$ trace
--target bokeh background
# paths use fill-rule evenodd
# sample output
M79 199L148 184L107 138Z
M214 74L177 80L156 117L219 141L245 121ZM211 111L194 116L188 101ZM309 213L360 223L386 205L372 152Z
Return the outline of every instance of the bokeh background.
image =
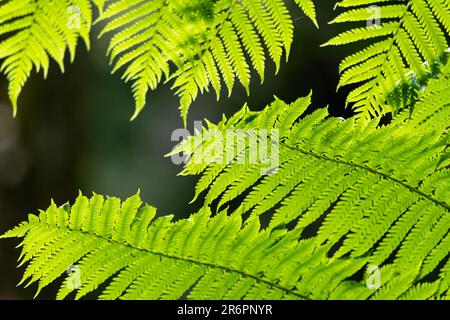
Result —
M18 115L14 120L7 96L7 83L4 77L0 78L0 234L16 225L30 213L47 208L52 198L58 205L74 200L80 190L88 196L93 192L125 198L133 194L140 188L143 201L156 206L161 214L173 213L182 217L194 212L200 203L188 204L192 198L196 178L176 176L181 169L164 156L176 144L170 140L172 131L183 126L178 109L178 102L169 85L162 86L156 91L149 94L147 106L135 121L129 122L134 106L130 85L122 82L119 73L111 75L106 56L107 38L97 41L96 36L100 27L96 26L92 33L92 48L88 53L83 44L78 47L76 61L67 65L63 75L54 63L47 78L43 79L41 74L33 75L26 85L20 98ZM246 101L253 110L261 109L273 100L274 95L289 103L313 90L313 103L315 107L329 106L333 115L347 117L352 113L344 107L345 91L336 92L339 62L352 48L321 48L320 45L338 33L338 26L326 24L337 14L333 10L335 1L317 1L320 31L292 5L293 1L287 1L295 15L295 37L289 61L275 76L273 63L268 64L265 83L261 85L257 76L253 76L250 96L246 96L243 86L237 85L231 98L224 97L218 103L213 93L201 96L193 105L189 115L188 128L192 128L194 121L206 118L214 122L220 119L222 114L231 115L242 107ZM19 240L0 240L0 299L32 299L37 287L16 287L25 268L15 268L19 252L15 247ZM55 290L44 290L38 299L54 299Z

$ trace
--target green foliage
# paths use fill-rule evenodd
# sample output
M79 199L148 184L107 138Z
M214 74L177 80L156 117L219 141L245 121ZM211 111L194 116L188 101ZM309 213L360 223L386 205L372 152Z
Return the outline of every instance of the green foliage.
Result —
M263 81L267 54L279 70L283 54L288 58L293 38L293 24L292 17L284 1L280 0L178 0L174 1L158 0L116 0L112 1L94 0L99 12L98 23L105 23L100 35L112 34L108 51L114 72L124 68L123 80L131 82L136 105L135 118L144 106L148 89L154 90L163 81L174 80L173 87L180 98L180 110L185 121L190 106L200 93L213 88L219 98L223 81L230 95L236 79L249 91L251 68L255 69ZM92 8L89 0L0 0L0 36L5 36L0 43L0 59L4 59L1 69L9 81L9 94L16 114L18 95L34 67L38 71L42 68L45 76L49 67L50 58L55 60L64 71L64 56L67 49L73 61L78 38L82 38L88 46L92 19ZM311 0L295 0L316 25L315 10Z
M209 124L202 135L197 135L175 149L173 153L184 152L191 158L181 174L202 174L196 188L195 198L205 192L205 204L215 206L220 210L235 203L239 205L235 212L256 219L270 220L267 230L291 229L303 236L299 239L313 238L317 247L326 246L333 248L333 258L367 258L368 262L406 276L402 289L393 284L400 279L393 277L372 298L398 298L416 285L422 286L422 280L438 268L442 272L428 297L441 297L449 290L448 268L450 217L450 173L449 166L450 80L445 77L431 82L426 92L416 104L417 112L400 114L390 126L379 126L379 119L369 121L364 127L353 119L329 118L326 109L320 109L310 114L301 116L309 105L310 97L303 98L290 105L277 100L262 112L250 112L246 106L238 114L215 125ZM217 134L207 135L212 131L224 133L228 130L264 129L278 129L280 139L279 166L275 172L261 177L266 164L243 164L238 159L251 148L250 139L242 139L247 147L239 150L231 161L225 155L230 153L225 150L202 162L193 160L205 158L197 154L219 148ZM346 293L348 298L368 298L368 291L360 296L357 291ZM334 297L333 289L328 293ZM445 267L438 266L445 261Z
M236 79L242 84L248 94L250 82L250 68L255 69L263 81L264 77L267 49L270 59L275 63L277 72L284 52L288 58L293 36L293 22L284 0L245 0L241 1L229 0L199 0L155 1L119 0L110 2L100 17L100 21L109 20L101 34L108 33L113 34L108 51L115 71L123 67L125 71L123 77L127 81L132 81L134 95L136 102L136 115L144 107L148 90L156 88L163 79L174 79L173 87L180 98L180 109L184 122L190 106L200 93L213 88L219 98L223 81L230 95ZM315 23L315 12L311 0L297 2ZM171 71L174 64L175 70Z
M155 218L155 208L143 206L137 194L121 204L117 198L104 198L96 194L90 199L80 195L72 207L52 205L38 216L31 215L27 221L2 237L23 237L21 263L29 262L22 282L39 282L38 292L74 266L80 269L80 288L70 287L71 275L67 277L59 290L58 298L66 298L73 290L79 299L107 282L100 299L174 299L186 296L195 299L410 299L445 298L449 297L450 209L450 158L448 152L448 137L450 80L445 77L431 82L427 91L417 104L419 113L401 113L390 126L378 126L378 120L369 121L364 128L353 119L330 118L325 108L306 114L311 97L302 98L289 105L277 100L261 112L250 112L246 106L235 115L217 125L210 124L203 132L180 145L174 152L186 151L192 157L182 174L203 173L196 190L196 196L207 189L204 209L185 220L173 221L173 216ZM236 160L251 146L247 143L230 163L222 163L219 156L206 163L193 162L196 152L209 148L217 148L217 134L231 129L246 132L257 129L277 129L279 133L279 168L262 176L263 164L242 164ZM359 274L372 264L380 267L380 288L376 290L367 286ZM238 199L239 207L228 214L222 207ZM265 216L270 218L268 225L260 225ZM440 276L427 280L437 270ZM212 217L209 207L216 208Z
M54 204L37 216L31 214L28 220L2 237L23 237L21 263L29 262L22 282L39 283L38 292L75 266L79 271L79 287L75 287L72 274L68 275L58 291L57 299L63 299L75 291L75 297L79 299L95 290L108 280L112 280L100 294L100 299L176 299L187 296L192 299L253 299L257 298L276 299L304 299L303 294L312 289L309 284L314 283L314 289L317 295L324 293L329 285L336 285L364 263L364 258L357 262L345 259L334 261L327 258L325 249L315 251L312 240L298 241L296 233L280 230L261 230L258 219L247 220L244 226L240 215L234 214L230 216L223 212L211 217L209 209L204 209L185 220L173 221L173 216L155 217L156 209L147 205L142 206L138 194L121 203L117 198L106 198L96 195L89 199L80 194L72 208L67 205L59 207ZM328 274L326 278L311 271L318 267Z
M89 0L49 0L45 1L27 0L1 0L0 5L0 34L3 38L0 44L0 57L3 61L0 69L6 76L9 82L9 96L12 103L14 115L17 111L17 101L23 86L34 68L38 71L42 69L45 77L48 71L50 60L55 60L63 71L65 51L69 51L71 60L73 62L78 39L82 38L89 48L89 36L92 18L91 13L91 5Z
M446 0L408 0L396 1L386 0L382 1L372 0L342 0L335 5L346 10L337 17L330 23L353 23L351 29L340 34L324 45L339 45L362 42L361 49L343 60L340 66L341 77L339 86L356 85L347 98L347 102L352 104L354 108L358 113L357 117L365 121L374 116L382 115L388 112L397 112L399 108L410 102L410 97L398 97L408 93L410 85L422 87L424 79L428 78L435 73L441 61L446 58L449 46L448 37L450 30L450 2ZM394 89L398 87L395 99L387 99ZM364 23L364 26L354 26L356 23Z
M181 175L200 175L193 201L204 197L202 210L186 219L176 220L173 215L156 217L156 208L143 204L138 193L122 203L119 199L94 194L90 199L80 194L73 206L52 204L1 237L22 237L20 263L28 265L21 283L38 283L38 292L68 272L56 297L61 299L72 296L78 299L94 293L105 299L335 299L450 299L450 63L446 63L449 31L449 0L415 0L403 1L343 0L337 5L348 9L332 22L366 22L373 12L362 6L378 4L383 22L379 27L356 28L343 33L328 43L332 45L384 38L342 61L341 85L364 83L349 95L348 99L359 112L357 117L346 119L331 117L326 109L310 110L311 95L289 104L277 99L262 111L254 112L246 106L230 118L225 117L217 124L208 123L200 132L181 143L169 155L184 153L188 160ZM251 66L263 77L267 50L278 69L283 52L288 56L292 37L292 22L283 0L206 1L167 1L119 0L108 3L98 0L99 21L107 21L101 34L113 32L109 52L115 70L126 66L124 78L132 82L138 111L144 106L147 90L156 88L163 78L174 79L184 120L188 109L199 93L212 87L220 95L222 79L230 93L236 78L248 89ZM30 6L21 7L22 0L0 1L0 34L11 36L0 44L0 57L5 58L3 69L10 81L10 94L14 102L32 68L47 70L50 57L62 65L66 48L73 55L78 36L88 41L90 22L89 2L73 1L84 8L82 28L77 32L51 22L51 4L62 14L65 3L27 1ZM295 1L315 23L315 12L312 0ZM368 286L374 268L379 274L379 287ZM386 126L381 115L395 110L393 120Z

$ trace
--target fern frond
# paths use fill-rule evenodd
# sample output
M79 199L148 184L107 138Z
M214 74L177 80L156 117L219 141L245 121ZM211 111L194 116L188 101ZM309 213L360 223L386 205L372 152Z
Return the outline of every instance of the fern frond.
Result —
M430 129L434 128L436 130L444 132L449 126L450 120L448 115L448 111L450 104L450 63L447 63L442 70L438 78L429 81L412 109L408 112L403 113L403 115L393 120L394 125L402 123L408 123L413 126L420 125L425 125Z
M64 72L64 57L67 50L73 62L79 37L83 40L89 49L89 36L92 17L90 0L51 0L47 1L27 0L11 0L0 3L0 35L3 39L0 43L0 59L3 60L0 69L9 82L9 95L13 108L14 116L17 111L17 104L20 93L34 68L38 72L42 69L45 78L51 60L55 60Z
M344 59L340 66L341 77L339 87L350 85L356 85L347 98L347 103L352 104L357 113L357 117L365 121L373 117L379 116L389 112L398 112L400 108L409 103L409 99L394 91L403 91L405 86L421 87L426 79L434 76L439 64L448 57L450 26L450 10L449 3L444 0L433 0L369 1L341 0L336 6L345 9L331 23L362 23L366 25L354 27L340 34L323 45L341 45L357 43L365 41L360 50Z
M450 111L448 107L450 82L447 76L430 82L426 92L417 103L417 113L402 112L391 126L378 126L379 119L368 121L365 127L351 119L330 118L324 108L307 115L300 115L310 103L310 97L303 98L289 105L277 100L261 112L250 112L246 107L240 111L237 122L224 120L216 126L210 125L204 131L181 144L174 152L185 152L191 159L181 174L196 174L203 172L196 188L195 200L203 193L207 205L217 206L218 210L237 203L236 212L256 219L262 215L270 219L269 231L287 227L297 231L308 239L313 229L313 238L317 246L328 245L335 249L334 257L368 257L368 262L379 266L386 265L403 274L408 270L419 267L401 286L397 286L398 292L392 293L391 289L382 289L397 297L414 295L406 292L416 279L422 279L434 271L440 263L447 260L450 250L448 235L450 228L450 175L448 158ZM245 147L231 159L225 157L201 162L193 160L200 159L206 142L211 149L231 149L216 136L225 135L226 131L240 129L250 133L254 130L279 130L279 160L277 169L267 173L267 163L243 163L238 160L239 155L255 148L254 142L244 135ZM208 131L217 138L211 140ZM393 256L394 260L391 264L388 258ZM380 292L378 298L386 297Z
M141 201L138 194L121 203L115 198L106 198L96 195L89 199L80 194L73 206L58 207L52 202L51 206L37 216L31 214L29 220L1 237L22 237L23 261L29 262L22 282L38 283L38 292L68 272L56 297L63 299L73 293L78 300L91 292L99 293L101 299L176 299L186 296L192 299L299 299L325 297L330 286L335 287L343 282L365 263L365 259L332 261L326 255L325 247L316 250L311 240L298 240L295 233L285 231L261 230L258 219L247 220L244 226L240 215L220 213L213 217L207 207L186 220L173 221L173 216L155 217L156 209L147 205L141 206ZM98 287L107 282L106 288L99 292ZM318 274L311 273L310 270L321 270Z
M174 79L173 86L180 99L180 111L185 122L190 105L201 92L208 91L212 87L219 98L223 81L230 95L236 79L240 82L248 93L249 89L251 68L255 69L263 81L265 72L266 48L270 58L275 64L278 72L284 52L288 58L293 36L293 25L292 18L283 0L245 0L241 1L221 0L217 1L207 0L188 1L184 0L170 1L118 0L109 2L100 16L99 21L107 21L101 35L108 33L112 34L108 52L114 65L113 72L121 68L125 70L123 77L126 81L131 81L136 105L135 118L145 104L148 90L154 90L164 79L169 80ZM316 24L314 7L312 1L295 1Z

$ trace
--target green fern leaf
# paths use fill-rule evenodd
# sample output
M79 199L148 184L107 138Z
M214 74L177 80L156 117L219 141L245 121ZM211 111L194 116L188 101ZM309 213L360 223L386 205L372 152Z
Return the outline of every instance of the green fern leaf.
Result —
M180 111L185 122L190 106L200 93L207 91L212 87L219 98L222 79L231 95L236 78L249 93L251 67L255 69L263 81L266 58L265 47L271 59L279 70L283 52L288 58L293 37L293 25L292 18L285 3L280 0L245 0L241 1L221 0L217 1L205 0L186 1L182 0L172 1L116 0L107 4L98 21L107 21L101 34L112 33L108 53L114 66L113 71L123 68L125 81L131 81L136 102L135 118L144 106L148 90L154 90L164 79L169 80L174 79L173 86L180 99ZM295 1L316 24L314 7L312 1Z
M181 174L202 174L196 189L195 200L204 194L205 203L221 209L233 204L238 204L236 212L256 219L262 216L264 220L270 219L268 230L277 230L288 226L306 235L314 229L313 238L317 246L328 245L335 247L334 257L368 257L369 262L378 266L389 266L400 274L419 266L401 285L386 283L386 296L380 292L375 298L412 297L426 295L435 285L421 285L408 291L415 282L431 274L448 256L450 249L448 236L450 221L450 175L448 158L450 111L449 107L450 82L447 74L438 79L432 80L415 106L414 113L402 112L389 126L379 126L379 119L368 121L364 127L353 119L330 118L324 108L307 115L300 115L310 103L310 96L288 105L279 100L260 112L251 112L245 107L239 112L238 121L225 119L216 126L211 125L176 148L176 152L185 152L191 159ZM254 130L280 130L278 167L267 175L267 163L241 163L237 152L231 160L225 157L211 161L196 162L192 159L202 159L203 146L225 150L234 148L223 143L226 139L211 139L211 135L224 135L229 130L242 130L245 147L240 153L250 152L256 142L250 138ZM446 281L447 273L443 273L441 281ZM450 287L441 285L443 292ZM393 256L394 262L388 262ZM392 291L395 285L398 291Z
M361 50L349 56L342 61L340 68L341 77L339 87L350 85L356 86L347 97L347 103L352 104L357 114L357 118L366 121L375 116L380 116L390 112L396 113L406 104L410 104L408 99L404 101L398 101L406 98L397 92L411 86L420 88L426 80L435 75L435 70L441 62L447 59L449 46L448 37L450 30L450 8L447 0L434 0L372 1L342 0L335 6L345 9L331 23L364 23L365 26L355 27L340 34L323 45L340 45L358 43L364 41L369 45L363 44Z
M234 214L228 216L223 211L212 218L209 209L203 209L186 220L173 221L173 216L155 217L156 210L148 205L140 206L141 201L138 194L123 202L119 207L108 204L116 200L96 195L89 199L80 194L72 208L52 205L38 216L30 215L29 220L1 237L23 237L22 246L23 254L29 262L22 282L38 283L38 292L65 274L65 278L57 294L57 299L63 299L74 293L77 300L92 292L98 292L101 299L177 299L186 296L192 299L239 299L243 298L300 299L327 297L327 287L341 284L365 263L365 259L331 261L326 255L325 247L316 250L311 240L298 241L294 232L261 230L258 219L247 220L244 225L240 215ZM91 220L109 220L113 229L89 230ZM322 270L320 274L306 273L314 268ZM99 292L98 287L106 282L106 288ZM63 217L58 224L57 216ZM308 286L311 282L315 283L314 287Z
M0 34L3 38L0 44L0 57L3 61L0 67L0 71L5 75L9 82L9 96L12 103L14 116L17 112L17 103L21 91L34 68L38 72L42 69L45 78L48 72L50 60L55 60L64 72L64 56L68 50L72 62L74 58L76 47L79 37L83 40L89 49L89 36L91 25L91 5L89 0L61 0L55 1L19 0L1 1L0 8Z

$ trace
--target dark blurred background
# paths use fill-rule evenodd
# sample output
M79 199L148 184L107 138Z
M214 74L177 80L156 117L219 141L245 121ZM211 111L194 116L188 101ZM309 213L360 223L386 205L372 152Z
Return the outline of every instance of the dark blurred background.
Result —
M193 195L195 177L176 177L181 167L174 165L169 158L162 157L176 144L170 141L172 131L183 126L178 109L178 102L168 84L149 94L147 106L135 121L129 122L134 106L130 85L122 82L119 73L111 75L106 52L107 38L97 41L99 27L95 27L92 34L92 47L89 53L82 44L78 48L76 62L67 65L63 75L54 63L46 81L41 74L33 75L26 85L20 97L18 117L13 120L10 103L7 98L6 78L0 78L0 234L16 225L30 213L47 208L53 198L58 205L74 200L80 190L88 196L93 192L125 198L133 194L140 188L143 201L155 205L162 214L174 213L181 217L194 212L199 204L188 205ZM326 24L333 16L334 1L317 1L320 31L290 3L295 15L295 37L289 61L275 76L273 63L267 65L265 84L261 85L254 74L249 98L240 85L235 86L233 96L228 99L223 95L220 102L216 102L214 93L203 95L192 105L187 126L192 127L194 120L208 119L214 122L220 119L222 114L233 115L246 101L253 110L261 109L273 100L273 94L289 103L313 90L313 103L316 108L329 105L333 115L348 117L351 111L344 109L345 91L336 92L339 60L349 52L347 48L320 48L320 45L338 33L336 26ZM31 299L37 287L16 287L25 268L15 269L19 251L15 247L18 243L17 239L0 241L0 299ZM52 299L55 293L50 288L40 295L39 299Z

